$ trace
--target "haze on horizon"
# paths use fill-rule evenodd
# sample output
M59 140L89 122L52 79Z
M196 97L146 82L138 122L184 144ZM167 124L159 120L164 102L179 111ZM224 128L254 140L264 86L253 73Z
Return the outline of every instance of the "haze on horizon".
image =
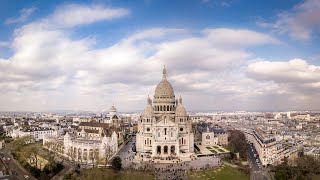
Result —
M109 108L113 103L120 112L144 110L148 95L153 96L155 88L162 78L162 67L166 65L168 78L174 89L177 97L182 96L186 109L193 111L233 111L242 110L251 111L320 110L320 54L319 50L320 14L320 0L269 1L266 5L256 1L232 0L157 1L153 0L129 1L56 1L52 2L35 0L31 1L21 1L3 0L0 5L0 111L36 111L79 110L100 111Z

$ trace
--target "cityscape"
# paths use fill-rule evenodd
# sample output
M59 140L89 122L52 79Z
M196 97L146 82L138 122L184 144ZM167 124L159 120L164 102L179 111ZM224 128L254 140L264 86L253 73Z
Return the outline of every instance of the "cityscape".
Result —
M320 24L320 0L267 1L263 2L244 0L207 0L173 1L144 0L138 1L76 1L70 0L44 1L32 0L28 1L4 0L0 2L0 112L0 179L81 180L119 179L196 180L320 180L320 62L319 46Z

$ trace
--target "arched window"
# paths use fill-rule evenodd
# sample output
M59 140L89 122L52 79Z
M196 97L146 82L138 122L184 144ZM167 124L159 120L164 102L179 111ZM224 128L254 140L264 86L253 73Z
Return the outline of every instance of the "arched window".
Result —
M208 135L207 134L206 139L210 139L210 135Z

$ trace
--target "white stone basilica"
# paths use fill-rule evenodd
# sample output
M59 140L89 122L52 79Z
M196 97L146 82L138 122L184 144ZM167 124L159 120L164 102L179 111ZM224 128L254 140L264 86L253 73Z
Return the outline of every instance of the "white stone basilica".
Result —
M159 158L174 157L178 158L194 156L194 135L192 130L191 119L187 116L186 111L182 103L182 98L176 99L172 85L168 81L165 66L163 72L163 77L161 81L156 87L153 102L148 96L147 104L141 119L138 124L138 130L136 138L136 144L137 154L141 156L150 156L154 158Z

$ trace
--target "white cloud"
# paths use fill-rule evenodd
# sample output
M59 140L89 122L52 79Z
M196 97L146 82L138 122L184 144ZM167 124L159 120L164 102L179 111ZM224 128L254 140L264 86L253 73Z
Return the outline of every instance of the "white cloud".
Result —
M10 18L5 21L5 24L9 24L20 23L25 22L28 18L28 17L32 15L36 9L35 7L30 7L32 8L24 8L21 10L20 11L20 16L15 18Z
M305 60L299 59L293 59L293 60L282 62L262 61L256 62L249 64L248 69L248 74L252 77L256 79L263 80L271 80L276 82L285 83L305 83L320 82L320 66L316 66L308 64Z
M255 62L249 65L247 71L247 75L253 79L259 82L266 82L275 87L276 88L266 92L263 94L269 93L269 102L271 98L277 106L281 105L283 109L283 107L299 110L299 109L310 110L318 110L319 104L318 98L316 98L320 96L320 66L317 66L309 64L304 60L298 59L292 59L292 60L280 62L264 61ZM274 94L278 94L279 98L275 98Z
M207 35L211 42L215 44L218 44L225 47L225 48L237 46L235 47L244 47L258 45L267 44L279 44L280 42L276 39L268 35L254 31L243 29L232 29L222 28L218 28L216 29L207 29L204 31Z
M10 46L10 43L9 42L1 41L0 42L0 47L6 47Z
M263 22L259 22L258 25L265 27L269 27L273 29L273 31L280 33L289 33L290 37L294 39L306 41L311 39L313 32L319 32L320 28L320 10L319 12L320 6L320 0L305 0L304 2L297 5L291 10L282 12L278 14L276 21L271 23Z
M54 25L52 26L65 27L72 27L85 24L89 24L95 22L103 20L110 20L118 18L125 16L129 14L129 10L122 8L111 8L105 7L101 5L89 5L68 4L70 5L66 5L62 6L56 10L53 14L53 15L48 18L49 23Z
M77 20L76 23L63 23L58 26L47 26L44 22L51 22L57 11L52 15L26 25L16 30L12 44L14 51L12 56L5 60L0 60L0 98L4 103L0 103L0 110L29 110L38 111L62 109L99 110L106 109L114 102L120 111L143 110L147 94L153 95L155 87L161 78L162 66L166 64L169 78L176 91L176 95L183 94L185 104L188 110L202 110L217 109L224 110L265 108L273 100L278 101L280 95L287 98L294 96L303 98L305 107L311 100L303 96L303 91L319 87L319 82L315 80L318 69L302 60L295 60L275 65L271 62L265 61L250 63L247 71L246 66L248 61L257 57L248 51L247 47L269 44L279 44L278 40L269 35L253 31L242 29L215 28L196 31L192 31L184 29L154 28L139 31L121 39L108 47L93 48L96 39L88 38L77 39L71 38L69 27L94 22L105 19L96 19L88 21ZM292 84L300 84L293 79L304 79L304 86L294 86L300 88L300 94L290 92L287 86L279 80L274 80L269 76L278 74L271 70L286 71L287 73L279 75L280 79L292 79ZM281 101L281 105L291 108L292 101L286 103ZM286 74L292 75L294 77L285 77ZM296 71L301 74L296 76ZM313 107L319 104L313 103Z

